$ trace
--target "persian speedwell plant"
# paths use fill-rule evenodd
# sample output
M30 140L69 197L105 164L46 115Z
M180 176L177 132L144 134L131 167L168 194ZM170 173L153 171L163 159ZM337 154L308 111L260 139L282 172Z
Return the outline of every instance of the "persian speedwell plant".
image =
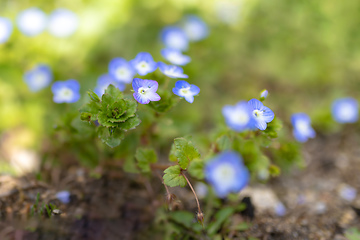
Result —
M357 121L358 119L358 103L354 98L348 97L346 98L341 98L334 101L332 105L332 115L336 122L341 123L353 123Z
M296 140L300 142L306 142L309 138L313 138L317 135L316 134L314 130L311 126L311 121L308 115L304 113L296 113L291 116L291 122L294 128L293 130L293 134Z
M27 84L29 88L32 92L36 92L46 87L50 84L53 79L53 75L51 70L50 67L44 64L39 64L24 74L24 80Z
M79 91L80 89L80 85L76 80L70 79L72 80L62 81L58 81L53 84L51 88L52 91L54 95L53 97L53 101L57 103L72 103L76 102L80 99L80 95Z
M178 65L183 66L187 64L191 61L191 58L189 56L182 54L182 52L180 50L168 48L164 48L166 49L161 50L161 53L164 58L171 63L175 65Z
M0 17L0 44L7 42L11 35L13 30L13 26L12 23L8 18Z
M194 99L194 96L198 95L200 91L200 88L195 85L189 83L185 81L178 81L175 83L175 87L172 90L174 94L184 98L187 102L192 103L193 103Z

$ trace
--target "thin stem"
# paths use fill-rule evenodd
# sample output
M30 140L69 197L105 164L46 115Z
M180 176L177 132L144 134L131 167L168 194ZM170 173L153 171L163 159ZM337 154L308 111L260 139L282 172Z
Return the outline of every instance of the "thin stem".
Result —
M159 173L159 172L156 171L157 176L158 176L165 188L168 196L169 194L170 196L170 192L167 185L165 184L162 177Z
M198 212L201 213L202 213L200 206L200 204L197 196L195 191L192 186L190 182L186 176L182 171L181 174L184 178L185 178L193 193L195 197L197 204L198 208Z

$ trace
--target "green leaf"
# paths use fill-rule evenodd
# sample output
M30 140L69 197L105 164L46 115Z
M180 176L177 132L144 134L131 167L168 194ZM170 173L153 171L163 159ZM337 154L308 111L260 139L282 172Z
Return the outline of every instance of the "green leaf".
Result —
M138 162L138 166L141 170L143 172L149 172L151 171L150 164L152 163L156 163L158 159L154 149L152 149L138 148L136 151L135 158L136 158Z
M201 160L195 160L191 162L188 168L188 171L191 176L198 179L204 179L204 162Z
M135 100L131 99L124 99L126 102L127 108L125 113L121 116L117 118L117 122L123 122L127 120L128 118L133 117L134 117L137 110L137 102Z
M274 177L279 176L281 172L280 168L278 166L271 164L269 167L269 174Z
M226 135L224 135L220 137L216 140L217 147L219 151L223 151L230 150L232 146L232 144L231 139Z
M84 105L79 109L80 113L89 113L91 116L91 121L93 121L97 120L97 117L100 111L101 111L101 107L100 103L92 101Z
M114 85L110 84L105 91L105 94L102 96L104 97L104 95L109 95L114 101L121 99L125 98L124 97L123 93L116 87Z
M95 102L100 103L100 99L96 93L91 90L87 92L89 93L88 94L91 100L91 101Z
M119 129L113 128L108 128L100 126L97 131L98 133L99 138L101 139L103 143L105 143L112 148L118 146L124 138L125 136L124 132Z
M132 117L128 119L124 122L122 122L116 123L116 127L117 127L122 130L127 131L133 129L141 123L141 121L137 116L133 116L135 117Z
M134 160L133 156L128 156L125 160L123 167L123 169L125 172L132 173L139 173L139 171L136 165L135 158Z
M108 118L108 121L113 122L118 122L117 119L119 118L126 112L127 108L127 103L123 98L112 103L107 109L106 114Z
M158 90L158 92L157 92L160 96L161 97L160 101L154 101L150 102L149 106L153 108L155 111L163 113L168 111L174 107L177 103L178 101L177 99L173 94L166 90Z
M176 147L174 143L173 143L171 147L169 156L169 160L173 162L177 162L177 158L175 154L176 150Z
M87 122L91 121L91 115L92 117L91 113L86 112L82 112L84 113L81 113L80 119L83 121L89 121Z
M164 181L164 185L165 184L171 187L177 187L175 186L185 187L187 183L186 179L181 174L181 170L180 166L176 165L174 166L169 167L163 172L165 173L163 177Z
M360 232L357 228L353 227L351 229L350 227L347 231L346 229L345 236L346 238L350 240L359 240L360 238Z
M229 219L231 215L235 212L235 209L231 207L225 207L217 212L215 215L215 221L209 224L208 230L208 234L211 235L212 235L218 232L227 219Z
M186 169L191 161L195 159L200 158L200 154L198 150L193 144L192 142L184 138L177 138L174 140L175 148L176 148L175 155L178 160L178 163L182 169Z

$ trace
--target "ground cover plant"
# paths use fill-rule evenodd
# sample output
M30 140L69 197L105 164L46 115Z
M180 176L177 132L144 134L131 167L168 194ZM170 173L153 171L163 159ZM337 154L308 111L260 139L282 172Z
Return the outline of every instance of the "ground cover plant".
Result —
M0 239L332 239L357 238L360 207L357 192L359 185L357 148L359 127L357 90L359 69L356 64L359 56L356 29L358 4L347 0L338 8L335 1L324 3L274 1L270 3L258 1L131 1L94 1L67 1L20 3L0 2L0 125ZM345 11L348 18L340 18Z

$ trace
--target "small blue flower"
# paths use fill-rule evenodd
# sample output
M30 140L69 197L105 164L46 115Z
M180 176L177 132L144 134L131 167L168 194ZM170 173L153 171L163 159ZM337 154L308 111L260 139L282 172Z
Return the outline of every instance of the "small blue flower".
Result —
M311 121L308 115L304 113L296 113L291 116L291 122L294 128L293 130L293 134L296 140L300 142L306 142L309 138L313 138L317 135L316 134L314 130L311 126Z
M191 60L191 58L189 56L185 55L183 55L181 51L174 49L167 48L162 50L161 49L161 53L164 58L168 61L173 64L182 66L188 64Z
M161 33L161 39L163 43L167 48L176 49L182 51L184 51L188 49L189 40L188 39L185 33L181 28L172 26L168 26L163 29Z
M178 81L175 83L175 87L172 90L174 94L180 96L180 97L184 97L187 102L192 103L194 100L194 96L200 93L200 88L195 85L189 84L188 82L181 80L182 81Z
M264 89L266 90L263 90L260 94L260 98L265 99L267 98L268 94L268 90Z
M133 88L135 92L134 91L133 95L136 101L142 104L147 104L151 101L158 101L161 99L159 95L156 92L158 88L158 82L153 80L145 80L137 78L135 78L132 83Z
M252 109L251 109L246 101L239 101L235 106L227 105L223 107L222 111L223 115L225 118L226 124L232 129L239 132L243 131L250 128L254 125L254 121L252 117Z
M335 100L332 105L332 113L333 117L337 122L342 123L353 123L357 121L358 119L358 105L357 101L353 98L347 97L349 98L343 98Z
M255 121L255 122L254 126L259 129L261 130L265 130L267 127L267 123L271 122L274 118L275 116L272 110L269 108L265 106L264 106L262 102L256 99L251 99L248 103L252 110L252 116Z
M286 213L286 208L283 203L279 202L275 205L274 210L276 215L279 216L284 216Z
M70 201L70 196L71 196L70 192L66 191L61 191L57 193L56 194L56 198L61 202L65 204L68 204Z
M343 185L340 189L339 194L341 198L345 200L350 202L354 200L355 199L357 194L357 190L354 188L348 185Z
M237 153L233 151L227 151L221 153L217 155L206 164L205 169L205 179L212 185L214 189L216 194L221 198L226 197L230 192L236 193L240 191L248 184L250 176L248 169L244 165L241 156Z
M80 95L79 91L80 89L80 85L76 80L70 79L72 80L62 81L58 81L53 84L51 89L54 95L53 100L56 103L73 103L79 100L80 99Z
M58 9L54 11L53 11L50 16L49 18L48 29L50 33L51 34L56 37L61 38L65 38L70 36L74 34L77 29L79 24L79 20L76 14L73 12L69 10L65 9Z
M109 72L112 77L116 80L120 82L127 83L125 84L131 83L136 73L135 70L129 62L122 58L115 58L111 60L109 64Z
M206 38L209 34L209 30L207 25L202 19L197 16L193 15L189 15L187 16L186 16L182 23L182 27L184 30L189 40L194 42L199 41Z
M41 64L40 64L35 67L29 71L27 71L24 75L24 80L27 84L31 91L36 92L46 87L50 84L53 79L52 71L51 70L49 66Z
M183 69L181 67L172 65L166 65L166 64L162 62L158 62L158 66L161 72L167 76L171 78L188 78L188 75L187 75L183 73Z
M139 52L135 58L136 59L131 60L130 63L135 70L136 70L139 75L143 76L147 74L155 71L157 67L157 64L153 59L150 53L144 52Z
M25 10L19 13L17 17L17 24L20 31L24 34L28 36L35 36L39 34L44 31L47 25L47 16L43 11L38 8L33 7Z
M115 81L109 74L104 74L100 76L97 81L97 85L94 90L94 91L98 96L102 96L109 85L111 84L118 88L120 91L124 91L125 89L125 85L124 83Z
M0 17L0 44L3 43L4 43L9 39L11 35L13 30L13 26L11 22L8 18Z

